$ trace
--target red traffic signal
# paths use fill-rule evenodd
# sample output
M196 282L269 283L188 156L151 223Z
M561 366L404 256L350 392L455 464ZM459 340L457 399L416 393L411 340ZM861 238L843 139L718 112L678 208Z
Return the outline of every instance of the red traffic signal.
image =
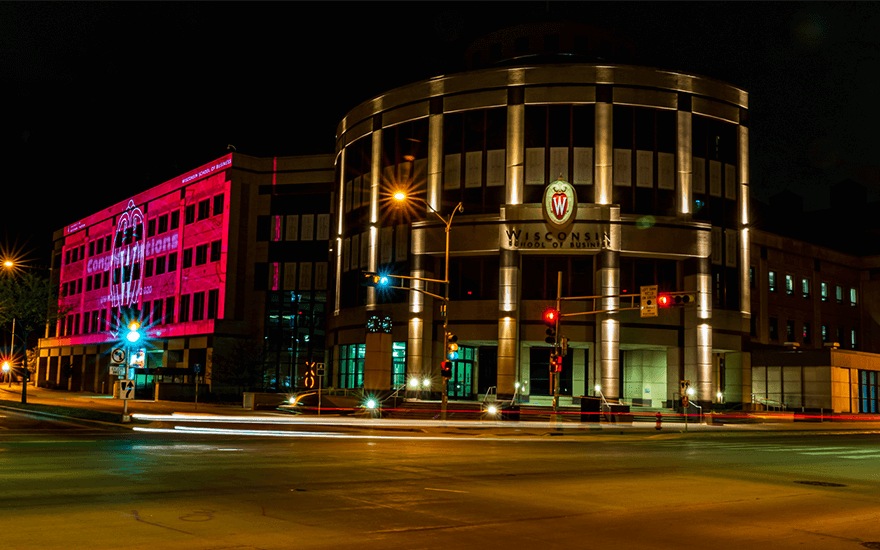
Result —
M452 361L443 361L441 364L441 375L443 378L448 380L452 378Z
M546 325L550 327L555 328L558 321L559 313L555 308L549 308L544 311L543 315L543 319Z
M660 307L669 307L671 304L670 296L668 295L662 294L658 296L657 301L657 305Z

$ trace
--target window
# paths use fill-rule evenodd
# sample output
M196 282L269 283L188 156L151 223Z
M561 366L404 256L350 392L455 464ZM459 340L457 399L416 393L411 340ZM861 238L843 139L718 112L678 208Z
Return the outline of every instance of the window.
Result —
M778 319L774 317L769 317L769 336L770 340L778 340Z
M70 264L72 260L71 261L72 250L68 250L65 252L65 256L64 265L68 265Z
M118 319L119 311L117 307L112 307L110 313L110 329L113 330L118 326Z
M82 320L82 333L84 334L88 334L89 332L90 320L90 313L88 312L84 312Z
M755 268L752 266L750 266L749 271L749 276L750 288L755 288Z
M193 252L192 248L188 248L183 251L182 268L185 269L191 267L192 263L193 256Z
M154 263L154 259L148 259L145 263L144 272L144 276L146 277L150 277L153 275Z
M850 305L855 306L857 303L857 289L851 287L850 292Z
M84 244L80 246L79 251L79 258L82 259L80 260L85 259L85 252L86 252L85 248L85 244Z
M825 302L828 298L828 287L827 283L821 281L820 286L820 293L821 301Z
M804 298L809 298L810 296L810 280L806 278L802 278L802 293Z
M147 236L148 238L153 237L156 233L156 219L154 218L150 220L149 219L147 226Z
M220 194L213 197L213 215L218 215L223 213L224 209L224 194Z
M102 286L105 287L109 286L109 278L110 274L109 270L103 273L103 282Z
M211 242L210 247L210 261L212 262L219 261L221 256L221 240Z
M158 229L157 233L162 234L168 230L168 215L166 214L158 217Z
M122 278L121 282L125 283L126 282L130 282L131 280L131 266L123 266L122 271Z
M142 240L143 238L143 223L138 223L134 228L134 242L138 242Z
M856 349L857 342L856 341L856 331L857 330L853 329L850 331L851 349Z
M184 220L185 226L189 224L194 223L195 219L195 205L188 205L185 209L185 222Z
M99 238L96 242L96 254L100 254L103 253L104 245L104 240Z
M154 324L162 324L164 320L163 317L163 301L160 299L153 301L153 320Z
M102 275L103 274L99 273L94 276L94 283L93 287L96 289L101 288L102 284Z
M89 256L91 257L95 255L95 241L91 241L89 244Z
M178 323L189 322L190 308L190 295L182 295L180 301Z
M828 342L828 335L827 326L822 324L821 329L821 338L823 342Z
M71 262L75 262L78 261L78 249L76 248L72 249Z
M393 342L392 346L392 387L399 387L405 385L406 343L404 342Z
M217 317L218 306L219 296L219 289L213 289L208 292L208 300L207 319L216 319Z
M141 271L140 267L140 263L136 263L134 264L133 264L131 281L139 281L140 279L140 271Z
M171 212L170 223L169 229L173 230L179 228L180 218L180 210L176 210Z
M843 290L842 286L838 285L836 285L835 294L837 303L842 305L843 301Z
M864 413L877 413L880 408L880 373L873 371L859 370L859 397L860 403L859 408L859 412Z
M210 199L206 199L198 202L198 220L207 219L210 215Z
M192 321L199 321L204 318L205 292L197 292L193 294L192 315Z
M86 290L87 292L92 290L92 282L93 282L91 277L87 277L86 280Z
M793 295L794 292L793 287L793 277L790 275L786 274L785 276L785 280L786 294L789 295Z
M68 283L63 283L61 287L61 295L62 297L66 297L68 292Z
M109 235L105 237L105 241L104 246L105 250L109 252L111 249L112 239L113 238Z
M770 292L775 292L776 290L776 272L774 271L769 271L768 273L769 289Z
M806 345L811 342L811 323L806 321L803 324L803 341Z
M203 265L207 263L208 249L208 244L196 246L195 253L195 265Z
M795 322L792 320L788 320L786 324L787 334L787 342L796 342L795 333Z
M175 304L175 297L170 297L166 299L165 316L165 324L170 324L174 322L173 317L174 310Z
M151 315L151 301L145 300L142 307L142 318L143 322L149 326L152 322Z
M340 355L339 360L339 388L358 388L363 387L365 344L356 344L354 345L345 345L339 346Z
M177 251L168 255L167 271L171 272L177 270Z
M82 292L83 280L82 278L81 278L77 280L77 294L78 294Z

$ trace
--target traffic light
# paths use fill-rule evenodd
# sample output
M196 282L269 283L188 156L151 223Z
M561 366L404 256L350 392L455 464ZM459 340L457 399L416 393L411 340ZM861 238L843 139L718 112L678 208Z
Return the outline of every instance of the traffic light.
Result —
M137 321L131 321L128 326L129 331L126 335L126 339L133 344L139 341L140 337L139 329L141 324Z
M683 307L683 306L696 303L695 297L695 293L691 292L675 292L671 293L666 293L660 294L657 298L657 305L662 308L677 307Z
M459 347L457 343L457 336L451 333L446 333L446 356L449 361L454 361L458 359L458 351Z
M362 272L362 284L366 286L376 287L381 288L389 286L390 280L388 276L384 275L380 275L375 273L369 272Z
M562 358L561 356L555 353L551 353L550 357L550 361L549 368L550 372L558 373L561 372Z
M543 312L543 322L547 325L545 342L549 344L556 344L556 329L558 321L558 310L551 308L549 308Z
M441 364L441 375L444 379L448 380L452 378L452 361L443 361Z
M559 355L560 357L564 357L567 355L569 338L564 336L563 335L560 339L560 350Z

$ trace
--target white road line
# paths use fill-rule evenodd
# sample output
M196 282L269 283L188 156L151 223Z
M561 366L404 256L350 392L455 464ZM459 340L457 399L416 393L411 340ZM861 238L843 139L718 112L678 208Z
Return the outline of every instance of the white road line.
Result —
M436 491L446 492L459 493L469 493L468 491L454 490L435 488L427 488L427 487L423 490Z
M860 459L875 458L880 459L880 454L864 454L866 455L856 456L840 456L840 458L847 459Z

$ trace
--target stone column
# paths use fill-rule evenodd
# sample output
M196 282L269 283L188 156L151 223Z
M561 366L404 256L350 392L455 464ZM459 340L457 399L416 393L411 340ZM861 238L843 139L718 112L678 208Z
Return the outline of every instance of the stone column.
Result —
M620 369L619 360L619 322L617 318L617 313L597 313L596 318L596 343L597 351L595 360L599 363L599 382L603 393L607 399L617 399L621 396L619 384ZM599 311L616 310L619 306L619 251L606 249L600 251L596 259L597 265L595 281L597 295L607 297L597 300Z
M433 378L434 365L433 358L433 332L431 328L433 324L434 299L416 291L411 291L409 299L409 313L406 360L407 383L410 378L417 378L420 384L426 378ZM411 258L411 268L410 277L433 278L433 271L427 268L432 264L430 256L413 254ZM425 290L429 291L425 282L412 280L412 288ZM415 232L414 235L420 235L423 241L425 232ZM425 243L418 243L418 249L423 249Z
M507 125L506 156L507 160L506 189L505 200L506 204L522 204L523 196L524 168L524 90L522 86L508 88Z
M500 399L510 398L514 394L516 381L518 377L519 331L519 307L520 290L519 285L520 277L519 258L520 254L516 251L502 249L500 254L498 312L497 389L497 393Z
M611 93L612 91L610 85L598 85L597 90L595 113L594 145L595 149L594 163L595 167L595 176L594 203L604 205L611 204L612 200L613 139L613 109Z
M714 397L713 364L712 358L711 293L711 272L708 258L691 258L683 262L683 281L684 289L695 290L696 307L684 307L684 377L691 381L691 387L696 390L695 398L698 404L704 407L711 405Z
M684 93L678 93L677 125L677 138L676 161L677 168L676 187L676 210L679 216L690 216L693 212L693 200L692 135L691 95Z
M371 166L370 214L368 257L368 271L374 272L378 271L378 250L379 222L378 217L379 187L382 180L382 171L381 167L382 155L382 130L379 116L375 116L373 120ZM366 311L373 311L377 309L376 292L376 287L367 287Z

